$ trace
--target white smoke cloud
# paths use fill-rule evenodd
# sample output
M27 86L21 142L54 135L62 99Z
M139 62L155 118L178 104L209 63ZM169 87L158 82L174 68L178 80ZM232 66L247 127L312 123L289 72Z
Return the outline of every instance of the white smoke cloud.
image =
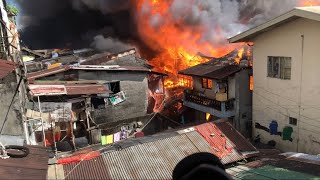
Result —
M178 24L182 21L184 25L188 26L191 28L200 28L202 31L202 36L201 41L216 44L226 43L226 38L230 37L250 28L265 22L270 19L287 11L293 8L298 4L299 0L221 0L173 0L169 12L174 20ZM150 25L156 28L159 27L165 18L158 14L156 16L151 18ZM149 13L150 5L149 1L145 1L142 11L142 13ZM242 22L243 18L247 20L246 22ZM219 26L219 30L215 28Z
M126 50L131 48L133 47L116 39L114 39L110 37L105 38L103 35L99 35L95 37L94 36L94 40L92 44L90 45L94 48L100 51L114 52L118 52Z
M280 0L282 1L276 0L243 0L243 3L240 4L240 9L245 13L252 16L251 18L250 16L249 26L251 27L265 22L270 19L280 15L292 9L299 4L299 0Z

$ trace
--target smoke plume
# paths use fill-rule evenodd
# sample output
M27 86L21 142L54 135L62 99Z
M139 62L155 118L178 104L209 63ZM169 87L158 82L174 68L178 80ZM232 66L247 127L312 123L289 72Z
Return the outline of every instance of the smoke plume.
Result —
M152 49L156 49L146 42L146 40L150 41L150 37L148 37L139 30L139 21L146 21L153 28L158 29L170 21L174 24L179 31L184 32L184 28L188 28L195 32L201 32L201 36L197 39L195 43L208 43L214 45L226 44L226 38L248 29L291 9L298 4L298 0L193 0L159 0L158 2L168 2L169 6L165 11L166 16L160 13L153 14L151 0L65 0L57 2L56 0L15 0L21 9L18 19L20 24L21 33L21 37L25 44L35 49L42 48L48 48L65 47L76 48L87 47L91 45L100 50L110 49L112 45L119 47L126 47L128 42L134 42L142 46L146 45ZM196 46L193 44L187 44L182 39L179 43L186 47ZM149 15L150 19L141 19L142 15ZM136 8L136 4L142 4L141 8ZM159 31L159 36L165 36L168 34L162 34ZM162 45L157 44L157 48Z
M106 38L102 35L97 35L99 36L94 37L94 41L91 45L91 46L100 51L117 52L124 51L131 48L133 47L127 44L120 41L116 39L110 38L111 37Z

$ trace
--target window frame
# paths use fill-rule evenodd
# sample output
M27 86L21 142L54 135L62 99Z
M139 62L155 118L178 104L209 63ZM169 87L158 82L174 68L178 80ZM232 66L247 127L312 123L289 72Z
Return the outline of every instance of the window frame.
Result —
M289 117L289 124L292 125L297 126L298 122L298 119L293 117Z
M212 89L213 87L213 80L208 78L202 78L202 88L205 89Z
M268 56L267 59L267 77L271 78L275 78L285 80L291 80L292 62L292 57L278 56Z
M182 87L191 88L192 90L193 86L193 78L192 76L180 75L179 76L179 85Z

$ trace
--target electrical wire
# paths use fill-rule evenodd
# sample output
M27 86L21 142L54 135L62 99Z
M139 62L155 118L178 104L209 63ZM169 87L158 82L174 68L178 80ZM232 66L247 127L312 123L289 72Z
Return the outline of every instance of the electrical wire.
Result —
M287 108L274 102L271 100L257 93L253 93L256 95L263 98L264 99L276 105L277 106L281 107L281 108L289 110ZM303 115L300 115L300 116L310 120L312 120L316 122L320 122L319 119L313 118L308 117ZM299 114L298 113L291 111L292 112L295 114ZM285 116L287 116L286 114Z
M296 105L291 105L293 104L287 105L285 106L299 106L299 102L296 101L289 98L287 98L275 93L268 90L263 87L259 86L255 86L255 88L262 89L262 90L274 95L278 97L292 102L298 104ZM301 104L301 106L308 106L314 109L320 110L320 103L319 105L311 105ZM315 108L318 107L319 107L319 108ZM255 92L254 90L253 92Z
M13 104L15 98L19 90L19 88L23 79L23 76L21 76L19 81L15 90L15 92L12 98L9 106L4 119L0 132L0 136L1 135L5 124L8 119L8 116L11 108Z
M277 112L277 113L282 115L286 117L290 117L288 115L281 112L277 109L271 108L272 107L267 107L267 109L271 109L273 111ZM318 128L320 129L320 126L318 126L314 124L304 121L299 120L299 123L307 124L307 125ZM301 117L305 117L304 118L312 120L316 122L320 122L320 121L316 120L317 119L310 118L306 116L301 115ZM320 131L308 130L307 131L313 132L317 134L319 134L320 132ZM260 95L256 94L257 95L263 98L264 98L269 101L272 102L272 101ZM280 105L278 105L275 103L278 107ZM292 112L296 114L298 113ZM285 107L281 107L284 108L285 110ZM307 129L302 129L305 130Z

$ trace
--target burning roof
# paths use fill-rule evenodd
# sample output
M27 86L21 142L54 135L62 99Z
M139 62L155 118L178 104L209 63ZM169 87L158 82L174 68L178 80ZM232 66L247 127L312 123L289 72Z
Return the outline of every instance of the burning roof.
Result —
M204 63L187 69L180 71L179 70L179 74L191 76L196 76L208 78L217 80L221 80L227 78L227 77L236 73L240 71L242 69L237 65L223 65L215 63L215 61L209 61L211 62Z

